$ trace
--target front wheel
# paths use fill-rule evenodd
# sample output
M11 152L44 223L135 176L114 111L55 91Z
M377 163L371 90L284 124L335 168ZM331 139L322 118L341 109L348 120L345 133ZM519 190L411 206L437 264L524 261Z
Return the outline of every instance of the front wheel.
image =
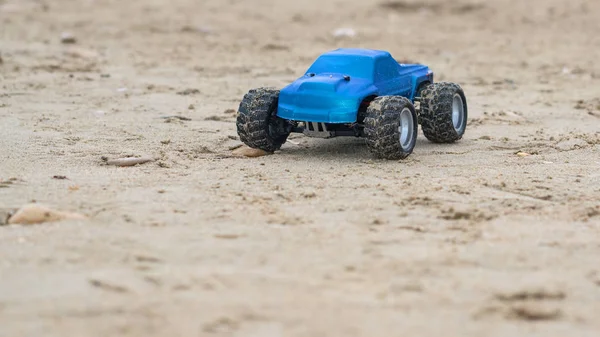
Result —
M458 84L447 82L440 82L426 86L421 95L421 104L419 118L424 135L429 140L436 143L451 143L461 139L465 131L467 122L467 103L466 98L462 89Z
M416 142L418 127L417 116L413 105L407 98L399 96L384 96L376 98L372 101L367 109L364 121L364 132L367 146L375 156L389 160L403 159L412 153Z
M282 145L286 142L291 130L287 122L276 115L279 95L279 90L268 88L251 89L244 97L240 104L236 123L237 131L241 141L250 147L262 149L267 152L273 152L280 149Z

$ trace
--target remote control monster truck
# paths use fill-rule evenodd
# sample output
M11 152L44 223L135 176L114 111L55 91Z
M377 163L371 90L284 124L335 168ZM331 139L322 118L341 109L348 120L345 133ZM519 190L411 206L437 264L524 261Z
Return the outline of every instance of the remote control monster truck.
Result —
M240 104L236 122L239 138L248 146L270 152L278 150L286 141L291 132L302 133L309 137L330 138L340 136L364 137L368 148L377 157L388 159L403 159L412 153L415 146L419 123L426 138L435 143L451 143L460 139L465 131L467 120L467 103L464 92L459 85L448 82L433 83L433 73L427 66L418 64L402 64L396 61L389 52L364 49L339 49L322 54L302 77L280 90L269 88L252 89L244 97ZM416 110L414 102L419 102Z

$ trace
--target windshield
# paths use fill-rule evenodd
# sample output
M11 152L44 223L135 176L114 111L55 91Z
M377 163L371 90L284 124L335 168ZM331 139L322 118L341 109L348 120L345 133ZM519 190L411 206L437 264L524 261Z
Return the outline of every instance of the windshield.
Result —
M373 71L374 65L373 59L365 56L337 55L323 55L318 58L308 70L307 73L321 74L324 73L336 73L346 75L353 77L372 79L373 77Z

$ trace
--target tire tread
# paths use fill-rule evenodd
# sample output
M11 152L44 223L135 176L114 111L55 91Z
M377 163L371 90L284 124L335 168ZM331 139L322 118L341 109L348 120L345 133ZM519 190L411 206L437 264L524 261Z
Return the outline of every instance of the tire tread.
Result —
M393 160L403 159L412 153L414 147L415 141L413 141L413 146L407 150L402 149L400 144L398 127L399 123L400 113L404 108L408 107L413 114L413 119L416 124L416 114L413 105L407 98L399 96L382 96L376 98L372 101L367 109L366 116L364 120L364 132L366 145L369 149L376 157ZM414 137L416 138L417 131L415 123Z
M252 89L245 95L240 104L238 111L236 123L237 131L241 141L249 147L262 149L267 152L273 152L280 149L287 139L287 134L276 138L272 137L269 131L269 125L271 120L276 112L279 94L279 90L272 88L258 88Z
M452 120L452 108L453 98L456 93L460 94L463 100L465 116L465 124L467 116L467 105L463 90L458 84L449 82L439 82L427 86L423 90L421 96L421 105L419 117L419 121L425 137L432 142L437 143L452 143L462 138L465 127L460 134L455 130Z

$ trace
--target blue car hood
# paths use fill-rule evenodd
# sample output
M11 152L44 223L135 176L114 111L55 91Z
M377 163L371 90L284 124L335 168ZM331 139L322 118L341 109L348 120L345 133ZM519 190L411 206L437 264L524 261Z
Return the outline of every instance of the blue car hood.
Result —
M305 75L284 88L280 92L277 116L290 120L301 121L335 123L351 123L356 122L359 105L364 98L375 93L376 89L371 81L361 78L348 78L341 74L325 73L316 75Z

